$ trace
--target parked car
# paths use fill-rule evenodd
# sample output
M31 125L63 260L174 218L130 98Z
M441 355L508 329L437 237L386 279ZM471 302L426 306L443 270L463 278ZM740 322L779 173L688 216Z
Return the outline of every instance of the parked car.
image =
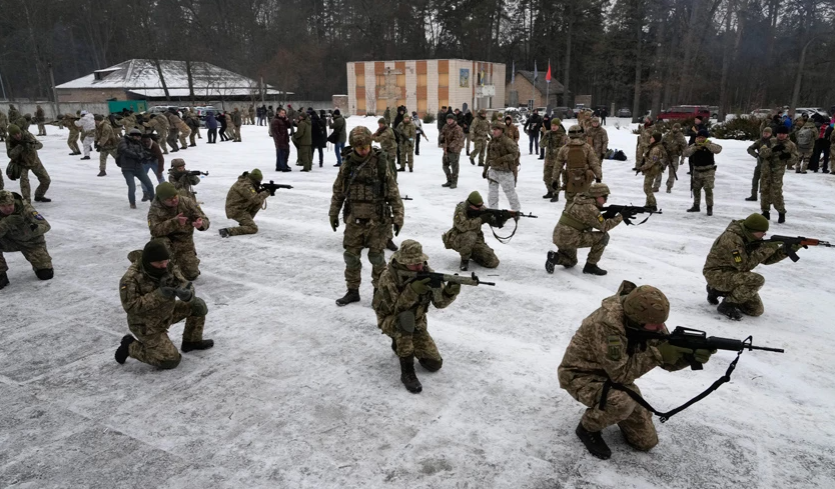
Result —
M616 117L623 118L630 118L632 117L632 113L630 109L626 108L622 108L617 111L616 116Z
M571 108L562 106L560 107L556 107L553 109L552 116L555 116L561 119L570 119L575 117L575 113Z
M754 117L762 119L769 118L771 117L773 111L770 109L756 109L752 111L750 115Z
M711 114L711 118L716 119L718 119L719 115L718 116L719 111L719 107L717 106L709 106L708 108Z
M148 111L149 114L157 114L166 112L172 107L178 110L180 110L178 106L173 106L162 105L158 106L155 106L151 107Z
M828 120L830 117L830 115L825 109L821 108L806 107L804 108L799 107L795 109L795 118L806 114L811 118L824 120ZM816 115L819 117L814 117Z
M674 106L658 114L658 120L679 120L692 118L699 116L708 119L712 116L711 112L708 106L690 105L681 105L677 106Z

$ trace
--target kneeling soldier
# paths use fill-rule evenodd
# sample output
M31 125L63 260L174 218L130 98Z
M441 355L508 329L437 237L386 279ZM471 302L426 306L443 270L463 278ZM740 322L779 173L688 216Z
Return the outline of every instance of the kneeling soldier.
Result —
M9 284L7 273L8 267L2 253L20 251L24 257L31 265L37 277L41 280L48 280L54 277L51 258L47 250L44 236L51 228L45 218L34 209L28 201L23 200L21 195L3 189L0 193L0 290Z
M254 222L254 218L262 207L265 201L270 195L268 190L260 190L260 184L263 178L262 172L257 168L250 172L244 172L230 189L227 195L225 208L227 218L235 220L239 223L238 227L219 229L219 235L224 238L231 236L254 234L258 232L258 227Z
M189 175L187 170L185 160L178 158L171 160L171 167L168 172L168 180L176 189L180 195L195 200L195 193L191 187L200 183L200 177L196 175Z
M671 372L691 365L686 356L700 363L706 363L714 351L698 349L694 350L671 345L664 340L642 338L642 331L669 334L664 324L668 317L670 306L667 297L657 288L646 285L636 287L632 282L624 281L615 295L603 300L600 307L584 320L568 346L558 370L559 385L587 408L575 432L591 454L602 459L610 459L611 451L602 437L602 429L617 423L628 445L639 451L648 451L659 442L652 420L652 414L623 391L611 389L601 404L605 384L619 384L640 395L640 391L633 381L658 366Z
M421 244L413 240L405 240L398 251L393 254L391 260L380 276L377 289L372 305L377 315L378 325L382 332L392 338L392 348L400 359L401 373L401 380L411 393L421 393L422 386L415 373L414 366L414 357L418 358L420 364L428 371L435 372L442 367L443 361L427 328L427 311L430 304L440 309L449 306L456 298L460 291L460 284L448 283L440 288L430 288L430 278L413 277L413 272L433 272L427 263L428 257L423 253Z
M170 182L163 182L157 186L154 199L149 209L148 222L152 238L161 238L170 250L173 256L173 261L187 280L194 280L200 275L199 266L200 261L197 257L193 240L194 230L205 231L211 226L209 220L200 207L192 199L179 195L175 187Z
M469 259L474 259L478 264L486 268L496 268L499 264L499 260L493 249L486 244L481 228L485 223L499 227L503 226L506 220L498 219L492 214L479 212L484 208L483 200L479 192L473 190L467 200L458 204L455 210L453 222L453 227L442 236L443 241L447 249L452 249L459 252L461 258L460 271L468 271Z
M115 360L122 365L128 356L145 363L164 369L174 369L179 363L182 357L167 334L169 326L186 319L181 348L183 352L207 349L213 347L213 339L203 339L203 328L208 310L205 301L195 296L193 287L170 262L170 254L162 240L151 240L144 249L131 252L128 257L132 264L120 281L120 296L122 305L127 314L127 321L132 335L125 335L115 353Z

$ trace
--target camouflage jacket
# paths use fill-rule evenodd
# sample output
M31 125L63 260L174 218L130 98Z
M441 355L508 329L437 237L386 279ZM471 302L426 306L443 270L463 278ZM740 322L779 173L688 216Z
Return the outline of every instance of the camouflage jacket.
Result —
M444 150L448 153L460 153L464 146L465 140L463 131L458 124L445 124L441 132L441 139Z
M570 234L595 231L606 233L623 221L622 215L618 215L613 218L608 219L604 219L596 203L596 199L583 194L577 194L572 202L568 204L564 210L557 226L557 231L568 231Z
M58 126L66 128L69 130L69 135L71 138L79 134L79 128L75 126L74 122L78 119L71 116L71 115L67 114L60 120Z
M756 239L742 226L743 220L737 220L731 222L723 233L714 241L703 268L703 274L707 277L714 273L727 272L749 272L761 263L767 265L776 263L788 257L784 251L770 243L766 244L756 243Z
M659 366L668 371L680 370L690 365L682 359L673 365L665 364L662 356L657 347L662 341L650 339L641 341L628 333L622 304L627 295L636 288L634 283L623 281L615 295L605 298L598 309L584 319L580 327L570 341L558 370L559 385L568 391L576 398L578 391L592 382L599 383L609 380L615 383L628 386L643 375ZM668 334L668 330L664 327L661 333Z
M556 131L550 130L546 131L539 145L546 148L546 154L545 158L549 161L556 160L559 149L568 143L568 138L563 128L560 126Z
M18 140L11 136L8 136L5 141L6 145L7 155L9 159L18 163L21 167L30 169L36 167L41 163L37 152L44 146L30 132L22 131L22 138Z
M489 214L483 216L471 217L468 212L469 208L469 203L465 201L458 203L454 211L453 222L453 227L443 235L444 242L451 240L462 234L474 232L478 234L479 238L483 240L483 233L481 228L487 221Z
M602 171L598 157L594 152L593 148L589 145L581 138L569 138L568 143L558 150L552 181L559 181L559 174L566 165L568 161L570 147L575 146L582 146L588 170L592 171L596 179L602 179Z
M672 130L662 137L662 144L670 159L676 158L681 156L685 148L688 146L687 141L683 134L680 130Z
M9 121L13 124L19 119L22 118L22 114L12 105L10 105L9 108L8 113L8 117Z
M123 127L126 132L133 128L138 128L144 132L144 129L140 127L137 123L135 115L130 115L122 116L121 120L117 120L117 124Z
M174 113L169 112L164 116L167 118L169 125L169 130L174 129L181 129L184 125L183 121L178 115ZM129 126L125 126L126 128Z
M166 332L172 323L174 310L177 298L165 298L158 290L163 285L173 287L186 287L189 283L180 273L176 267L170 261L167 272L162 278L155 278L145 272L142 262L142 250L135 250L128 254L128 258L132 263L120 281L120 297L123 308L127 314L128 324L148 335Z
M414 145L416 136L416 126L411 122L407 122L403 121L398 125L397 130L401 137L401 143L408 145Z
M0 111L0 128L7 128L9 122L7 117L5 113L1 110Z
M721 146L708 140L704 140L706 141L702 144L695 143L685 148L682 154L685 157L690 157L694 155L699 149L705 148L709 151L714 154L719 154L722 150L722 146Z
M36 108L35 115L35 120L37 123L41 123L45 122L45 113L43 109L39 106Z
M52 228L42 215L35 210L29 202L24 201L20 194L13 193L14 199L14 211L8 216L0 215L0 239L11 241L24 246L41 245L45 243L44 234ZM23 225L8 228L4 223L5 219L13 215L18 215L23 217L24 221Z
M259 192L259 189L249 177L247 173L240 175L227 194L225 208L227 218L231 219L239 213L244 212L251 214L259 210L269 195L269 191L264 190Z
M762 161L769 163L771 169L776 170L786 166L792 166L797 162L799 158L797 146L788 138L782 141L775 137L770 139L770 144L761 144L759 151L759 155Z
M169 128L169 123L167 117L160 115L156 115L143 123L144 126L151 129L159 135L166 134Z
M669 158L661 142L649 144L643 158L643 164L639 169L642 174L652 176L654 177L663 172L666 166L669 162Z
M512 123L507 125L504 134L510 138L515 142L518 143L520 136L519 130L515 124Z
M102 151L107 151L116 150L120 142L112 127L108 121L102 121L97 124L96 131L96 141Z
M357 219L366 219L379 223L387 223L391 219L392 223L402 226L404 221L404 208L400 197L398 185L385 153L378 149L373 150L364 158L352 151L344 159L333 185L333 192L329 214L330 218L337 218L345 204L346 223Z
M651 125L647 126L645 123L640 126L639 140L639 144L645 146L649 145L652 135L655 131L655 126Z
M608 135L606 130L602 127L596 127L591 126L585 131L586 141L594 148L596 155L602 155L606 153L608 149Z
M389 127L384 127L377 130L372 136L372 141L379 143L382 149L389 155L396 155L397 149L397 142L393 130Z
M200 177L196 175L190 175L186 172L180 172L175 168L170 168L168 172L168 180L178 191L179 195L193 199L195 198L195 193L191 187L200 183Z
M490 168L496 171L504 171L508 172L516 170L519 165L518 161L519 153L518 145L511 139L504 134L498 138L493 138L489 143L487 149L487 156L485 160L485 172Z
M384 333L391 334L396 326L397 317L400 313L413 310L418 328L426 324L425 317L430 304L439 309L443 309L453 303L457 297L458 293L450 294L445 287L438 289L430 288L428 292L418 295L409 284L415 280L403 275L409 270L392 259L382 273L378 282L377 292L372 303L378 319L378 325ZM424 271L430 272L434 271L428 265L424 263Z
M192 239L195 229L192 223L201 218L203 223L198 231L205 231L209 229L210 223L208 218L196 202L188 197L180 196L176 207L168 207L157 198L152 201L148 214L148 221L151 237L156 238L166 237L174 241L182 241ZM176 217L179 213L189 218L185 224L181 225Z
M819 131L811 119L797 129L796 134L796 139L799 141L796 144L799 150L806 151L812 150ZM801 137L799 137L802 132L807 132L811 133L811 137L809 139L810 143L806 147L801 147L799 142Z
M473 140L480 140L485 141L489 138L490 134L490 122L487 121L486 117L477 116L473 121L470 130Z
M762 160L760 153L761 146L771 146L771 138L761 138L751 144L747 149L748 154L753 157L757 159L759 164Z

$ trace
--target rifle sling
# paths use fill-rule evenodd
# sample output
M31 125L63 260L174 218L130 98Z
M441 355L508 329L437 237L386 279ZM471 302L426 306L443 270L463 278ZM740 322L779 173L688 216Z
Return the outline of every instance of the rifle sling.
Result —
M510 235L502 237L498 235L495 231L494 227L490 224L491 231L493 235L499 242L503 244L507 244L515 235L517 231L518 227L518 221L514 220L514 229Z
M621 391L625 393L641 406L659 417L660 422L664 423L674 415L684 410L703 399L719 388L723 384L731 380L731 375L735 369L737 364L744 349L741 349L737 354L737 356L729 365L724 375L718 379L709 387L704 391L682 405L667 412L660 412L654 408L636 392L619 383L614 383L608 378L604 384L600 400L597 408L604 411L609 391L613 389Z

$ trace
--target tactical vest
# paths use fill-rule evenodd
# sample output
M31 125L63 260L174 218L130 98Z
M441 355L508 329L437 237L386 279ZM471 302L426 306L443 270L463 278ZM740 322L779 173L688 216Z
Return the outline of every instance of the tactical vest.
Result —
M569 146L565 174L566 172L566 191L570 193L577 193L586 191L589 187L592 179L587 164L583 146L575 145Z
M387 196L387 172L384 159L381 157L380 150L375 148L369 158L364 163L355 163L349 159L346 163L351 166L345 181L345 189L346 201L344 209L346 221L359 219L368 220L382 220L388 216L387 207L385 200Z
M691 154L690 160L693 164L696 169L700 171L704 171L710 169L710 167L715 166L715 162L714 155L711 151L707 150L698 150L692 156Z

